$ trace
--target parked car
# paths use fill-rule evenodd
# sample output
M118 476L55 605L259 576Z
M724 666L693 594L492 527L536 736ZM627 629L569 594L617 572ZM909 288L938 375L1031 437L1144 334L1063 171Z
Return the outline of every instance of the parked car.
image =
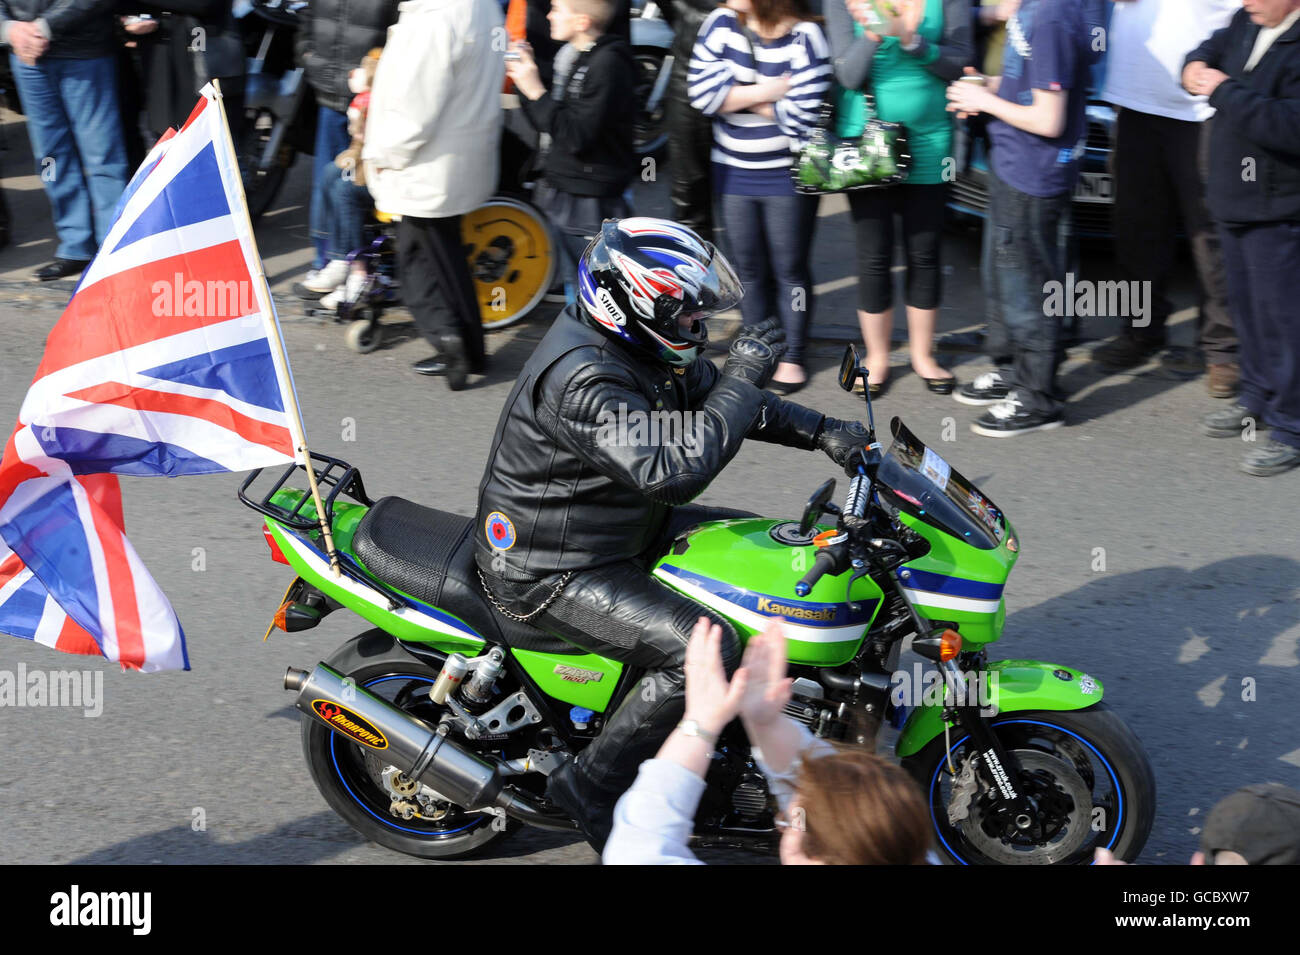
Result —
M1087 107L1086 150L1073 200L1074 232L1080 238L1108 240L1112 237L1113 177L1110 164L1113 148L1117 114L1111 106L1093 99ZM959 122L954 145L958 172L949 196L948 209L957 221L979 221L985 217L988 204L988 141L981 135L972 136L970 121Z

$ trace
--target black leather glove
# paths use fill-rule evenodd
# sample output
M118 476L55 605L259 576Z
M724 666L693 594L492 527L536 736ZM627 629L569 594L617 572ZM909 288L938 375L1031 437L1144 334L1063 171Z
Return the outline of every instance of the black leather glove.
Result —
M854 449L866 447L869 443L869 432L865 425L857 421L843 421L827 416L823 421L815 442L815 446L826 453L837 465L843 467L849 455Z
M729 354L722 370L723 375L742 379L761 389L767 384L781 357L785 353L784 332L779 320L774 317L748 328L743 328L731 345Z

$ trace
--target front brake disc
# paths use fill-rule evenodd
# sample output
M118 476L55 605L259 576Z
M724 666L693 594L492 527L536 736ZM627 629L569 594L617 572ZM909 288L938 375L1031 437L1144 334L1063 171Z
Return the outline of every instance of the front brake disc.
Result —
M971 847L995 863L1015 865L1054 864L1072 856L1082 848L1090 837L1092 798L1091 790L1072 763L1055 755L1031 748L1012 751L1021 768L1018 785L1038 807L1040 823L1049 833L1045 841L1035 842L1025 835L1009 836L999 831L1002 821L994 817L993 807L980 800L975 801L961 827L962 834Z

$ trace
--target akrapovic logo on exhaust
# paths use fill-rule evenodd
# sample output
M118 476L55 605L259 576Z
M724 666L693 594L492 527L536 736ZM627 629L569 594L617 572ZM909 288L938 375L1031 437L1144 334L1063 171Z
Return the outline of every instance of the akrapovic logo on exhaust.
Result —
M388 747L388 740L379 730L366 720L350 710L330 701L317 699L311 705L315 714L337 731L371 748L382 750Z

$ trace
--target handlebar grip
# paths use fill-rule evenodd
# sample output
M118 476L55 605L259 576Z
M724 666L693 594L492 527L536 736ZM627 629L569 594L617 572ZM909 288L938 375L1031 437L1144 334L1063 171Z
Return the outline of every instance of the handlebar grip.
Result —
M814 560L813 566L795 586L794 591L797 596L802 597L807 596L818 581L827 573L835 572L838 562L838 558L833 547L827 547L819 550Z

